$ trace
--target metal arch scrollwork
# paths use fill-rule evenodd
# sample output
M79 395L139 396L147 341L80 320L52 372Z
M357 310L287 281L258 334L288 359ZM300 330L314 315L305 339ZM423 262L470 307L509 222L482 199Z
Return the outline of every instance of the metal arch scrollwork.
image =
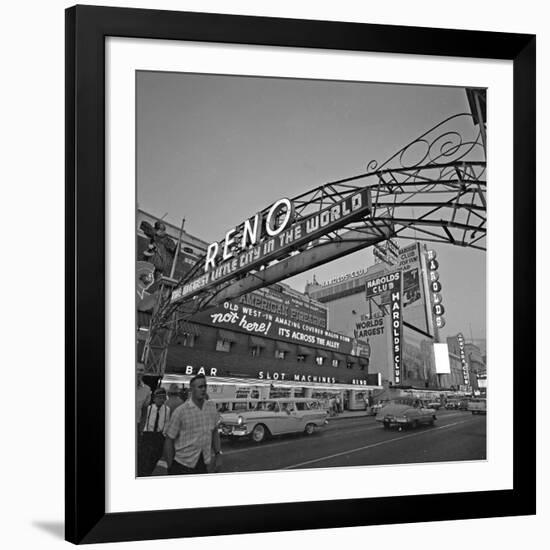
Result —
M333 249L335 244L355 250L395 237L401 240L419 240L484 250L486 233L486 167L485 150L480 127L476 127L471 114L462 113L447 118L402 147L381 164L375 159L368 162L366 172L323 184L291 199L294 209L294 222L300 222L318 214L367 189L372 202L370 212L329 230L305 245L301 244L294 250L286 249L263 265L222 285L210 285L191 298L180 302L173 302L167 297L154 317L159 326L169 327L175 316L188 317L227 296L235 296L291 276L300 271L289 271L286 266L297 254L315 252L330 261L330 254L322 251ZM175 286L179 288L204 274L204 256L191 269ZM284 267L284 275L275 275L279 262ZM258 213L263 216L269 211L269 205Z
M429 159L428 164L446 164L460 160L477 151L476 160L485 160L485 154L481 137L481 130L477 130L473 122L473 116L469 113L460 113L447 118L439 123L429 130L408 143L381 164L375 159L370 160L367 165L367 174L378 171L391 169L408 169L421 166ZM415 154L416 148L422 151L421 155ZM438 142L442 142L439 146L439 152L437 152ZM418 144L423 144L421 148L418 148Z

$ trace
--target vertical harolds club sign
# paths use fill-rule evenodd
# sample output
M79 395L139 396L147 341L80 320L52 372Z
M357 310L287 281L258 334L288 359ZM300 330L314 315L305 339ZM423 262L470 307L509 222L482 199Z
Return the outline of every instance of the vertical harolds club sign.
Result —
M365 188L308 216L296 219L294 206L288 198L279 199L264 214L258 213L239 226L228 231L222 241L211 243L208 247L201 275L174 290L171 301L175 301L192 296L211 284L220 284L229 280L236 276L258 268L280 258L335 229L339 228L371 211L371 197L369 188Z
M402 298L403 288L403 272L399 270L388 273L366 280L366 299L373 299L378 296L381 300L381 305L389 305L390 311L391 342L393 371L395 384L401 384L402 360L402 316L403 302Z
M401 272L396 272L397 278L395 283L396 288L391 292L390 304L391 310L391 325L392 347L392 351L394 378L395 384L401 384L402 362L402 336L403 332L402 327L402 281Z

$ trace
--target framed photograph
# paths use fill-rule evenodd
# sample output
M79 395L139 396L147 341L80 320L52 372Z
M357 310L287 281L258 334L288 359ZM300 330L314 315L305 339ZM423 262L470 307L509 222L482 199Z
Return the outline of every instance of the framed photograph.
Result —
M535 36L529 35L181 12L78 6L66 10L66 539L76 544L535 514L535 415L526 419L516 389L535 382Z

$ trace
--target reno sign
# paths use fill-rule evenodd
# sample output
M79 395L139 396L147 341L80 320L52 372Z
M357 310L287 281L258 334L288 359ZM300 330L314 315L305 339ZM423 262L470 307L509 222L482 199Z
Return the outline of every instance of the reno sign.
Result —
M283 258L293 251L354 220L371 213L371 198L370 189L364 188L340 201L335 202L312 214L302 217L297 217L292 202L286 198L278 200L264 213L258 213L235 228L227 231L223 240L209 244L202 266L202 274L172 292L172 302L191 297L207 287L225 282L236 276L258 268L266 263Z

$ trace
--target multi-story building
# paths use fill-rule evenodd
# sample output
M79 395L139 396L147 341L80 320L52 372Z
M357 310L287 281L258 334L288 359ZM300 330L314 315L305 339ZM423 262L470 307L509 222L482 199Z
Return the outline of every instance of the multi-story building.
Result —
M480 386L477 379L482 379L486 380L486 369L485 360L479 348L476 344L466 342L462 334L446 338L451 353L459 357L462 371L462 379L460 386L476 392L480 390ZM486 387L484 383L482 386Z
M449 348L449 356L450 372L448 373L438 375L441 386L454 391L459 391L461 387L464 387L464 379L462 363L460 356L453 352Z
M369 371L380 373L383 385L387 387L410 387L438 389L442 387L436 371L432 344L438 341L438 333L434 318L429 282L429 270L426 265L426 249L415 243L398 250L391 263L381 262L332 279L322 283L315 280L306 286L306 293L327 306L329 313L329 328L355 338L370 351ZM400 292L399 305L392 302L396 291ZM394 276L401 272L402 282ZM396 366L396 354L400 364Z
M228 301L219 306L202 311L179 323L167 353L165 381L187 384L194 374L203 373L208 377L209 393L214 396L298 396L326 398L337 397L351 409L364 408L366 394L380 388L378 375L369 375L368 356L353 337L329 329L327 307L316 300L284 284L277 284ZM189 267L194 264L194 255L205 252L207 243L185 232L173 278L177 279ZM148 334L153 300L142 300L139 304L148 304L144 311L138 310L138 357L141 352ZM147 233L138 234L138 260L148 260L143 254L148 250L149 242ZM167 225L166 232L177 244L181 229ZM141 211L142 219L154 228L155 220Z

